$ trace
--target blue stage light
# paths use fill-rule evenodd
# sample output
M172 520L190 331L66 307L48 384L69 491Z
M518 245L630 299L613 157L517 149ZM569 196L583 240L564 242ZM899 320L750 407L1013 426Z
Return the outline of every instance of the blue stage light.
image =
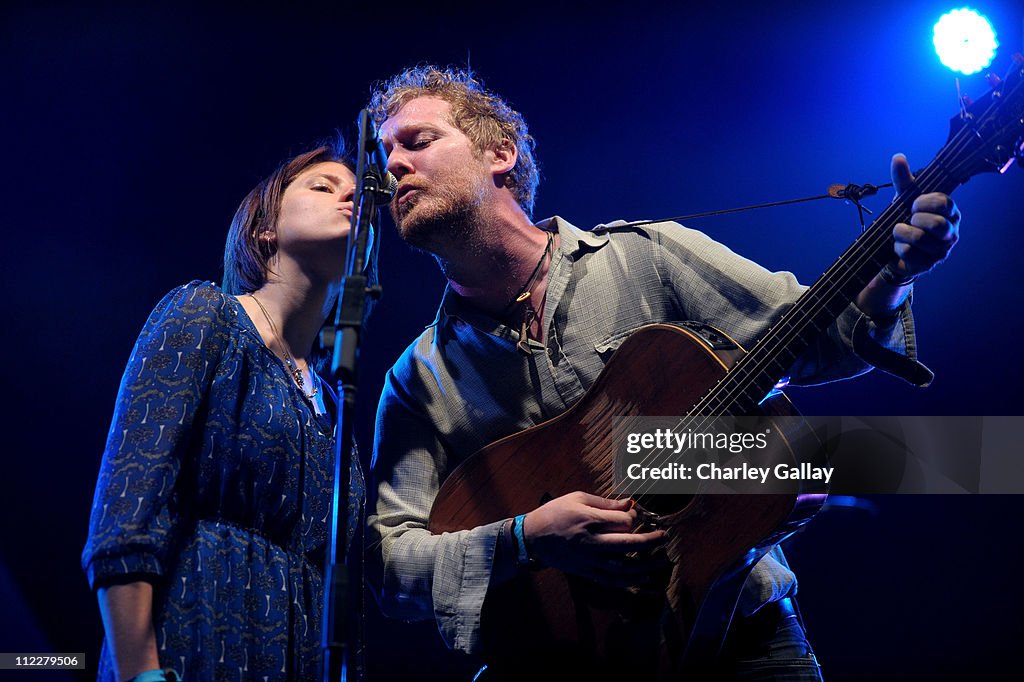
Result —
M967 8L961 8L949 12L942 16L934 27L933 42L941 62L952 70L965 74L973 74L988 66L991 62L998 44L994 30L986 18L974 10Z

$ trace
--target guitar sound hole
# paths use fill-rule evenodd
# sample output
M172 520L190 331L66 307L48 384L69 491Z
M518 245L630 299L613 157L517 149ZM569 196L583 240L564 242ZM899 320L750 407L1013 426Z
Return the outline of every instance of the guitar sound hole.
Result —
M689 503L693 496L691 495L673 495L664 494L660 495L642 495L635 498L636 506L643 516L645 512L656 517L663 517L677 512L683 509Z

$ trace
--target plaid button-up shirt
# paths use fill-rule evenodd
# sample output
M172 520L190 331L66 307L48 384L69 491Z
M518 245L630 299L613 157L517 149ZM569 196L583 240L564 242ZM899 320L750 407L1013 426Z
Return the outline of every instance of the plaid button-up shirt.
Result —
M529 357L517 350L518 331L476 311L448 287L434 322L409 346L387 376L378 410L373 462L378 494L369 516L368 561L383 611L390 616L406 619L435 619L448 647L473 653L479 645L480 619L502 520L467 531L433 535L426 528L430 508L443 480L460 462L488 443L557 416L581 398L600 373L612 352L631 331L648 323L694 319L720 328L749 348L804 290L790 272L769 272L696 231L669 222L635 228L607 225L583 232L557 216L537 226L560 234L560 245L553 256L544 310L544 344L531 340ZM852 304L791 369L791 384L816 384L867 372L870 366L853 353L853 329L864 323L884 347L914 356L913 322L906 304L895 325L880 331ZM796 579L777 547L755 566L741 597L740 612L746 614L795 592Z

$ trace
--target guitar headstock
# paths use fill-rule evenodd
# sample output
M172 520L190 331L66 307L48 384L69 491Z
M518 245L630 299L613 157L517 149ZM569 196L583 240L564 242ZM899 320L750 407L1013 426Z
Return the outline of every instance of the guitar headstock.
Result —
M950 134L942 155L946 172L960 185L974 175L985 172L1004 172L1015 162L1024 163L1024 56L1016 53L1011 67L1004 79L989 75L990 90L981 98L972 102L964 101L960 113L951 119Z

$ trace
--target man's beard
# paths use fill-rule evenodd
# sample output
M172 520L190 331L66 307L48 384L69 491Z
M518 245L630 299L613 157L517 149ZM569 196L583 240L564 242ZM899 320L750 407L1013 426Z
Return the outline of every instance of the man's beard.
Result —
M440 193L431 188L429 195L425 189L401 206L394 199L390 206L392 216L400 235L404 241L414 248L442 258L453 244L462 247L473 244L480 239L481 225L478 197L469 191L457 194L448 192Z

